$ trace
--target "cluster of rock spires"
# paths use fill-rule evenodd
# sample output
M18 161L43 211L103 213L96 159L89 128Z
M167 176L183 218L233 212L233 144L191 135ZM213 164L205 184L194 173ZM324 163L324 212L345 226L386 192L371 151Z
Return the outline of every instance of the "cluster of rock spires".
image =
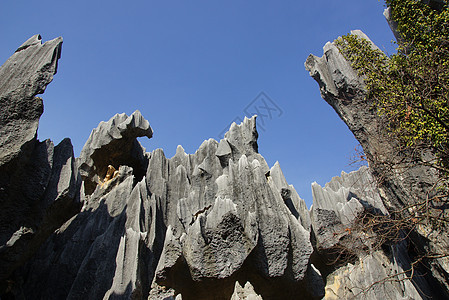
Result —
M448 297L448 261L444 257L428 262L428 270L416 270L418 276L410 276L412 250L408 239L375 248L366 236L373 233L351 231L353 223L363 214L388 215L392 208L408 204L410 193L423 195L436 176L426 168L408 170L416 175L405 181L392 172L380 185L377 179L385 167L379 163L333 179L324 187L312 183L314 202L310 212L292 185L288 184L277 162L271 169L258 151L255 116L238 125L234 123L220 142L210 139L204 142L194 154L186 154L180 145L172 158L166 158L161 148L147 153L136 137L152 137L153 130L138 110L131 115L117 114L93 130L79 157L75 159L70 139L66 139L56 146L49 140L40 143L36 137L39 118L43 111L42 100L36 96L44 91L56 72L62 41L61 37L43 44L38 34L26 41L0 69L0 229L0 299L322 299L436 299ZM363 146L368 157L387 155L389 150L377 130L378 120L369 103L364 102L364 84L332 43L327 43L324 57L309 56L305 66L319 83L323 97L336 111ZM413 237L414 247L447 252L447 236L425 235L425 227Z

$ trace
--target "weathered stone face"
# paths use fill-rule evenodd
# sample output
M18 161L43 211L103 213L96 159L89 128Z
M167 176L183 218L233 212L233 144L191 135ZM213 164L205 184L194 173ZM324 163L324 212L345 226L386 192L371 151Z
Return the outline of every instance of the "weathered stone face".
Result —
M351 220L367 208L360 200L367 201L383 213L387 210L396 214L400 213L404 219L411 215L410 207L425 202L438 180L436 169L417 164L403 164L404 158L396 149L397 141L392 140L384 130L382 118L376 112L372 100L365 97L366 93L364 82L339 51L335 44L329 42L323 47L324 54L321 58L310 54L305 63L306 68L314 79L318 82L323 99L332 106L338 115L343 120L362 146L367 159L378 196L373 198L366 195L361 198L346 197L345 184L337 191L335 183L331 183L323 189L316 185L312 186L315 198L311 215L313 231L318 249L329 251L344 244L353 243L359 252L364 247L354 242L349 232L352 224ZM425 261L425 266L420 271L414 270L415 274L422 272L420 280L414 279L413 283L421 297L448 295L449 286L447 281L449 260L438 258ZM441 235L424 225L418 227L411 233L407 234L407 240L416 248L410 251L416 256L424 255L430 250L446 257L449 243L446 234ZM365 282L368 286L380 280L378 270L362 274L373 277ZM404 258L408 251L395 253L394 260L410 262L410 257ZM358 254L351 272L363 265L364 259ZM351 33L370 41L365 34L358 30ZM339 279L343 290L351 283ZM402 288L395 287L394 295L403 293ZM394 266L389 266L390 270L398 269ZM368 250L372 250L369 245L365 245ZM384 269L382 274L389 274ZM343 268L334 273L342 272ZM373 43L372 48L378 48ZM351 248L346 244L345 249ZM367 183L366 187L372 188Z
M210 139L204 142L194 154L186 154L180 146L175 156L168 160L160 149L147 154L135 138L143 136L152 137L152 128L138 110L130 116L118 114L94 129L75 164L70 140L65 140L55 148L49 140L41 144L35 137L39 118L42 111L42 101L34 99L35 94L43 91L55 72L61 44L59 39L40 45L40 36L35 36L22 45L1 70L9 78L8 85L2 81L1 95L9 103L18 102L4 108L30 118L14 119L4 115L2 131L31 122L17 142L21 150L9 153L7 148L3 149L5 174L3 182L5 190L1 222L8 225L0 255L4 283L1 293L13 293L17 296L52 299L79 298L93 299L107 297L159 298L168 293L181 294L186 299L208 299L210 287L227 298L233 294L250 292L253 285L262 296L304 294L317 299L325 292L320 274L309 264L313 249L309 235L310 219L304 202L284 178L278 162L271 170L258 152L256 118L246 119L241 125L233 124L221 142ZM31 184L18 194L16 187L24 177ZM22 282L11 290L9 277ZM248 282L244 289L235 283L237 279ZM272 278L274 282L267 284L263 278ZM82 210L70 219L79 210L78 200L82 203ZM20 268L33 254L33 259ZM20 168L6 169L13 164ZM17 82L29 82L23 86Z
M43 92L52 80L57 68L57 63L61 53L62 37L42 44L40 35L35 35L25 42L0 68L0 206L0 281L4 281L14 270L27 261L50 235L69 218L79 210L78 184L72 145L68 138L55 147L50 140L39 142L36 138L39 118L43 111L42 99L35 96Z
M40 35L35 35L22 44L16 51L0 68L0 101L1 105L0 116L0 167L4 168L8 163L12 163L19 158L19 155L29 157L35 138L38 126L39 119L43 111L43 105L42 100L35 95L42 94L45 90L46 86L51 82L57 69L57 63L61 53L62 38L57 38L51 41L42 44Z
M136 176L141 180L146 170L146 160L143 149L135 138L144 136L151 138L153 133L148 121L144 119L140 112L137 110L129 117L123 113L116 115L106 122L101 122L97 128L93 130L82 150L80 156L77 160L81 177L84 183L84 191L86 195L90 195L95 189L97 184L104 181L107 174L108 166L118 169L120 165L127 165L133 168Z
M212 139L204 142L194 154L186 154L180 146L175 156L168 160L160 149L139 156L140 160L126 159L128 154L143 150L134 138L144 134L151 137L149 124L136 112L133 116L117 115L94 130L78 160L84 180L92 183L91 193L82 193L84 204L82 212L65 224L44 246L27 268L31 278L25 283L25 294L40 286L39 298L52 298L54 284L61 287L60 297L73 297L94 298L116 295L145 295L162 296L167 287L186 298L207 299L209 287L230 297L234 290L235 280L248 280L264 295L281 293L286 295L299 292L318 297L323 294L323 285L313 292L304 288L313 281L322 281L309 262L312 251L308 228L310 221L304 202L287 183L278 164L270 170L275 177L271 179L268 167L262 156L257 153L256 118L246 119L241 125L233 124L230 131L220 143ZM115 149L126 149L123 153L104 151L101 156L104 162L122 156L117 175L104 184L101 179L100 165L92 153L107 148L110 143L125 143L124 136L134 137L126 143L139 149L129 149L119 146ZM258 277L273 278L280 286L263 284ZM144 177L137 178L133 168L147 167ZM120 131L117 127L126 128L115 136L110 133ZM138 118L139 122L119 121ZM139 128L139 135L134 134L135 128ZM66 264L71 266L67 273ZM121 126L125 123L134 126Z

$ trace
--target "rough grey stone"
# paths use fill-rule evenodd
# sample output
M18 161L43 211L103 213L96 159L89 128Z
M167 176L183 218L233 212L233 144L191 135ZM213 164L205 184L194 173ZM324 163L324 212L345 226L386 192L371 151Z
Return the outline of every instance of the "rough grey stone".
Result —
M364 166L357 171L349 173L342 172L341 177L335 177L323 188L314 182L312 186L314 201L311 213L313 235L315 239L314 243L317 253L314 260L325 273L326 280L325 295L326 299L417 299L427 299L432 295L437 296L418 269L413 269L414 279L409 278L412 273L412 261L407 252L407 240L380 247L369 242L375 242L375 233L366 231L362 228L354 227L355 219L362 214L377 215L387 215L388 212L382 203L381 198L368 168ZM332 266L324 265L332 260ZM351 255L348 259L347 251Z
M239 284L238 280L235 284L235 289L233 294L231 298L231 300L262 300L262 297L255 292L253 287L250 282L246 282L244 286L243 287Z
M124 113L116 115L106 122L101 122L97 128L93 130L82 150L80 156L77 160L81 176L84 182L84 191L89 196L102 181L106 175L109 165L113 166L116 170L121 165L128 165L134 168L137 177L142 177L146 167L144 163L143 150L135 138L144 136L151 138L153 133L148 121L144 119L140 112L137 109L132 115L128 116Z
M403 207L411 207L417 203L426 201L437 181L436 170L422 165L410 163L406 164L403 156L395 150L397 141L391 140L385 131L382 118L376 113L372 100L365 97L366 93L363 78L359 76L339 51L335 44L328 42L324 47L324 56L319 58L313 55L308 56L305 66L312 76L319 84L322 97L329 103L355 136L362 146L383 202L387 210L399 212L405 217L410 216L413 212ZM328 210L313 206L312 221L314 229L314 235L320 247L331 248L348 235L347 227L342 224L351 221L352 216L343 220L338 215L353 210L357 214L362 208L354 201L350 200L340 208ZM414 234L408 236L416 247L415 250L422 254L428 253L429 249L435 253L447 254L447 235L441 235L424 225L416 228ZM426 266L422 270L428 284L432 287L431 292L434 296L444 294L447 298L448 285L447 281L441 278L448 278L447 259L436 258L423 261ZM352 33L369 40L361 31L353 31ZM425 271L426 267L432 269L431 275ZM334 207L327 200L325 207ZM435 283L435 278L439 278L439 285ZM333 224L326 228L325 223ZM429 154L423 152L423 157ZM373 49L377 47L371 43ZM392 164L397 168L391 168ZM337 229L333 233L331 229Z
M34 260L21 270L24 277L22 293L27 297L32 295L40 299L77 298L139 298L161 299L166 298L207 299L211 297L209 290L229 299L234 291L236 280L251 281L262 297L272 298L276 295L292 295L299 292L319 299L324 293L324 285L315 285L316 291L305 290L312 282L321 279L319 273L311 272L310 257L313 251L308 230L302 224L311 224L302 202L292 186L288 185L278 164L271 169L276 178L270 179L268 166L257 150L256 118L252 117L239 125L234 124L220 143L211 139L204 142L194 154L188 154L179 146L174 157L167 159L160 148L141 156L148 161L140 161L146 168L145 176L138 179L133 168L124 159L116 174L104 181L97 171L98 164L92 151L86 151L78 161L84 166L85 182L97 176L98 182L91 193L82 194L84 206L81 212L61 227L41 249ZM103 145L122 142L122 134L112 135L123 122L114 121L117 115L107 125L103 123L93 133L85 149L105 149ZM275 281L268 286L262 278L271 278ZM53 291L55 285L59 287L58 292ZM98 145L98 140L107 142ZM108 152L103 152L106 161Z
M397 22L394 21L391 17L391 8L389 7L384 10L383 14L390 28L394 35L394 36L398 42L399 43L403 45L404 43L404 41L397 28L398 26Z
M358 76L334 44L328 42L324 47L324 56L320 58L310 54L305 65L310 74L319 84L322 97L330 104L352 132L363 148L373 174L380 184L381 192L385 194L384 201L387 201L386 205L391 208L400 208L404 205L420 201L422 197L436 181L435 172L423 166L416 166L405 168L401 168L400 162L402 158L395 150L395 141L389 139L383 127L383 123L373 107L372 100L365 98L365 85L362 78ZM369 40L361 31L352 31L352 33ZM390 168L392 163L398 163L399 167L395 169ZM373 43L373 47L377 48Z
M316 245L319 250L331 249L338 244L340 240L349 234L348 228L350 229L355 219L365 212L369 212L373 214L384 215L389 214L384 206L373 178L368 168L364 166L357 171L349 173L342 172L341 177L334 177L324 188L315 183L312 184L313 201L311 212L312 227L316 241Z
M276 162L270 170L270 174L267 180L273 180L276 190L280 193L282 198L289 209L294 216L300 221L302 225L306 230L310 231L311 222L310 220L309 211L306 205L304 200L300 198L293 185L289 185L286 180L281 170L279 162Z
M308 232L302 224L310 223L308 215L301 206L301 199L293 192L296 207L287 205L281 194L281 184L276 185L274 180L270 180L269 170L265 161L257 152L257 132L255 128L255 116L239 125L233 124L223 140L218 143L214 140L205 141L193 155L187 155L180 146L172 159L166 159L160 149L151 152L146 177L148 188L163 204L167 228L165 245L156 272L154 283L173 288L184 297L208 298L204 293L215 278L225 281L217 292L232 295L234 281L227 280L236 276L242 276L242 269L265 276L293 280L292 285L299 289L299 284L293 283L303 281L309 265L309 258L312 251ZM179 283L181 279L176 275L183 269L191 276L192 284L187 287ZM279 168L277 178L289 188ZM307 216L304 221L298 213L299 207L302 215ZM288 256L288 251L292 251L292 258ZM297 212L292 214L291 206ZM246 278L254 275L247 274Z
M125 227L135 220L135 215L140 216L139 212L141 197L139 185L133 188L132 168L122 166L119 171L115 188L109 191L103 190L97 190L94 195L96 201L90 201L80 213L67 222L47 241L24 271L27 275L23 291L25 298L48 299L98 299L107 294L128 294L136 290L135 273L136 269L133 263L139 257L133 252L140 248L136 244L140 239L140 231L134 232L133 226ZM120 284L116 282L117 276L121 276ZM116 256L123 259L116 261Z
M25 165L23 169L17 169L10 180L10 184L4 187L7 197L3 198L2 207L0 218L3 230L1 235L0 258L1 267L0 278L5 279L16 268L28 260L51 233L77 212L79 208L79 203L77 174L74 164L73 150L70 140L65 139L55 148L50 140L37 144L29 163Z
M349 264L340 268L328 276L325 297L327 299L421 299L425 299L411 281L407 279L408 274L395 260L391 261L381 250L370 254L362 258L354 264ZM395 280L388 280L391 278L395 278Z
M3 173L6 168L13 169L17 163L18 156L21 155L23 160L28 158L34 147L39 118L43 112L43 105L42 100L35 95L42 94L45 90L46 86L51 82L57 69L57 62L60 57L62 42L62 38L57 38L42 44L40 35L35 35L28 40L21 46L16 51L0 68L0 104L2 109L0 111L0 167Z
M0 295L8 288L6 283L12 272L25 263L52 233L79 210L79 205L77 173L74 163L73 150L69 139L63 140L56 148L49 139L42 142L37 141L36 135L39 118L43 111L42 99L35 97L38 93L43 93L46 87L52 80L57 68L57 62L60 56L62 39L58 38L42 44L40 35L35 35L25 42L0 68L0 188Z

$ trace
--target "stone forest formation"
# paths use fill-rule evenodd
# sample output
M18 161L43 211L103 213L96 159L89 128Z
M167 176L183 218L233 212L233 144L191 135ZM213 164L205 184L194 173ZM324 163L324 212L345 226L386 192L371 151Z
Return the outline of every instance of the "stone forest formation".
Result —
M222 140L206 139L194 154L187 154L180 145L172 158L167 158L160 148L147 153L137 140L138 136L152 138L153 130L139 110L130 115L116 114L93 130L78 157L74 157L72 144L68 137L55 146L51 140L39 141L37 135L39 119L43 111L43 100L35 95L42 94L56 72L61 53L62 37L43 43L39 34L24 42L0 69L0 299L323 299L449 299L449 261L446 255L421 257L420 253L449 253L448 231L438 232L423 223L409 231L397 230L395 238L385 238L390 223L369 227L376 218L388 218L393 212L425 197L438 178L431 168L419 165L408 168L406 174L384 171L387 165L372 163L348 174L343 172L324 186L312 183L313 205L310 210L284 176L278 163L270 167L258 152L256 116L250 116L240 124L232 124ZM305 63L306 68L318 83L322 96L352 131L368 157L388 156L392 149L378 129L381 124L379 117L364 97L364 81L332 42L325 44L323 57L310 55ZM362 31L352 31L356 35L370 41Z

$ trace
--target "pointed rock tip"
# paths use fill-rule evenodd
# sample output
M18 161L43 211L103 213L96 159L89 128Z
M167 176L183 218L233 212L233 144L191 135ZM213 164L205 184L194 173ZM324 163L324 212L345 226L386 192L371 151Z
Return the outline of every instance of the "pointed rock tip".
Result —
M42 44L42 38L40 34L35 34L27 40L20 46L19 46L15 52L18 52L27 48L30 46L38 44Z
M118 125L119 128L124 127L126 128L130 126L130 127L141 128L141 129L146 132L140 136L145 136L151 139L153 135L153 131L150 125L148 120L144 118L140 111L136 109L129 117L125 114L122 115L127 116L127 118L123 123Z
M217 156L219 157L228 155L232 154L232 150L227 140L225 139L221 139L217 148L216 155Z
M42 38L40 34L35 34L27 40L20 46L16 49L15 53L26 49L31 46L38 45L42 45ZM55 41L62 45L63 38L62 37L58 37L48 42L52 42ZM60 58L60 53L58 53L58 58Z
M323 46L323 53L325 53L331 49L335 48L336 47L334 43L329 41Z
M321 185L319 184L315 181L311 183L311 187L314 188L312 187L317 186L321 187Z
M278 161L276 161L272 167L271 166L270 172L272 172L278 169L280 169L280 165Z
M367 40L369 43L370 41L371 47L372 49L381 51L379 47L373 43L371 39L362 31L358 29L354 30L351 30L350 34L358 36L360 38Z
M251 122L255 122L257 118L257 114L253 115L253 116L249 118L245 116L244 121L244 123Z
M254 121L257 117L257 114L252 115L254 116L249 117L245 116L244 118L244 122L252 121L254 118Z
M308 71L309 71L310 75L312 75L312 71L314 66L315 66L315 62L317 58L315 55L311 54L310 53L306 60L304 64L305 69Z
M181 154L185 154L185 149L181 146L183 145L178 145L176 150L176 154L174 155Z
M255 123L257 116L258 115L253 115L253 116L249 118L246 115L244 118L243 122L242 122L238 124L235 122L232 123L228 131L228 132L232 130L231 129L237 126L240 127L245 124L249 124L247 123L252 122L255 124Z

